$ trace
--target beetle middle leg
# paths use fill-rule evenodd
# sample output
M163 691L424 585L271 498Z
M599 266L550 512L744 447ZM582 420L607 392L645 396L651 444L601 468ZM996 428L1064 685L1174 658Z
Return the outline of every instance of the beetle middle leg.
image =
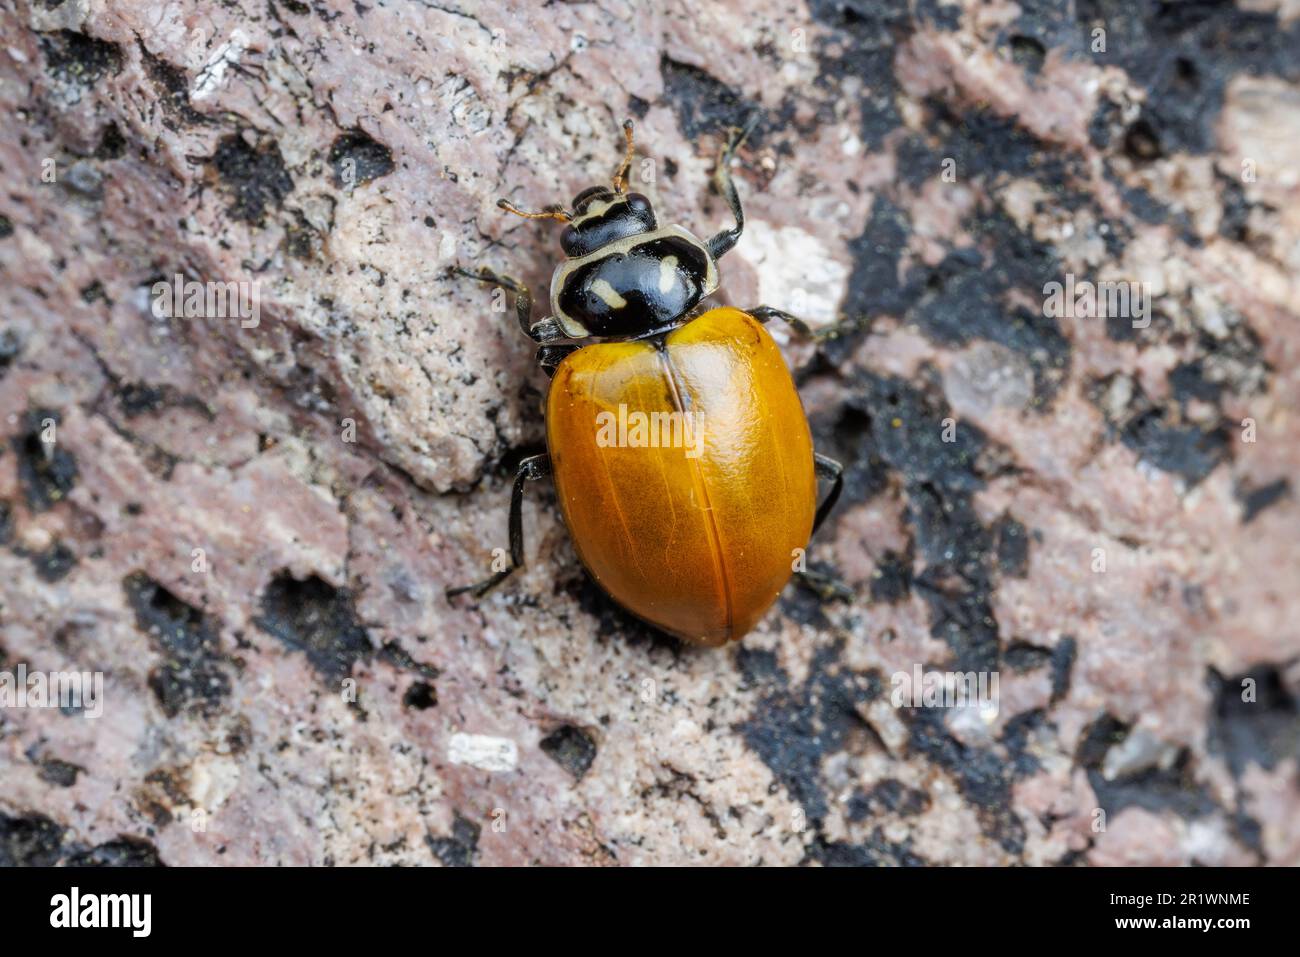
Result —
M515 477L509 511L509 531L511 562L509 567L480 582L446 589L445 594L448 600L464 593L470 593L477 597L481 597L512 574L518 568L524 565L524 546L522 524L522 505L525 485L528 481L543 478L551 474L551 465L548 453L522 459Z
M559 345L543 345L537 351L535 358L548 379L553 377L559 365L567 356L582 347L576 344L563 344Z
M458 267L453 267L452 273L490 285L497 285L515 294L515 306L518 323L524 334L539 343L545 343L566 337L557 322L552 316L535 323L532 320L532 294L526 285L512 277L498 274L485 266L476 271L471 271Z
M758 306L747 310L748 314L760 322L764 324L774 319L778 319L785 322L801 336L814 339L820 336L802 319L782 310L767 306Z

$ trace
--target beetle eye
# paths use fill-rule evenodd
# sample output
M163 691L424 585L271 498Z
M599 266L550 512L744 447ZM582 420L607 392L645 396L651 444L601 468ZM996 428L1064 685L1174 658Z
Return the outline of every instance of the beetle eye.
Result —
M648 228L653 228L655 224L655 218L651 204L647 197L638 193L632 193L627 196L627 203L630 211Z
M572 254L574 251L579 241L579 232L576 227L570 225L563 230L560 239L561 247L566 254Z

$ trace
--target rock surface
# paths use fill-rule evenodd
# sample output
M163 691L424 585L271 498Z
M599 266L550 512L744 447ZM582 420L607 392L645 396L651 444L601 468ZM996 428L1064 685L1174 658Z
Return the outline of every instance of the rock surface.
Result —
M1300 418L1300 8L1291 0L1207 4L903 2L551 5L520 2L21 0L1 11L0 408L8 438L0 463L0 670L103 672L103 715L0 708L0 863L887 863L1300 864L1300 548ZM612 173L625 114L639 123L634 182L670 220L707 234L727 218L708 181L722 130L761 115L735 169L751 222L723 267L725 302L782 306L843 333L819 345L788 341L820 448L848 464L845 500L809 554L856 589L854 602L821 605L794 587L743 645L702 653L653 634L605 600L581 573L547 487L529 493L527 570L484 600L447 603L442 588L481 576L505 536L512 467L542 446L543 377L499 294L448 275L448 266L489 264L545 290L558 250L552 230L500 214L499 195L529 207L566 199ZM893 707L895 673L926 669L999 673L998 711ZM153 285L176 278L256 288L257 319L158 316ZM1043 314L1047 285L1070 281L1149 283L1145 315Z

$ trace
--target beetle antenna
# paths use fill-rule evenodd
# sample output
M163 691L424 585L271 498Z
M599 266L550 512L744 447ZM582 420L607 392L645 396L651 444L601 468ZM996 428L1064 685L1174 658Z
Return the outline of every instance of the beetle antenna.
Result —
M623 130L626 142L625 154L613 180L613 187L615 192L621 195L627 193L627 178L633 158L634 152L633 121L629 118L623 122Z
M572 215L561 207L557 205L548 206L537 212L530 212L519 209L505 199L498 199L497 206L501 209L521 217L529 219L553 219L566 223L572 221Z

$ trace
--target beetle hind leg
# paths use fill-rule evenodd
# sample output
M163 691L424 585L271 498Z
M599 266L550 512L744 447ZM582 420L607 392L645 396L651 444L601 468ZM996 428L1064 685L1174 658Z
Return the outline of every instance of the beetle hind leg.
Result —
M798 584L811 592L824 602L839 601L851 602L856 595L846 583L833 575L821 572L809 570L795 572L795 578Z
M818 453L814 453L814 460L815 472L818 477L831 481L831 488L826 497L818 506L815 515L812 534L816 534L836 504L843 488L843 466L840 462Z
M525 484L529 481L544 478L552 473L549 454L542 454L523 459L516 473L512 493L509 512L509 532L511 561L509 567L480 582L445 589L445 594L448 600L462 594L468 593L480 598L507 578L517 569L524 565L524 546L522 524L522 507Z
M812 534L816 533L835 506L843 489L843 466L838 461L814 452L814 464L816 475L831 482L831 488L817 508L814 519ZM855 594L850 587L832 574L804 569L795 573L795 577L799 584L812 592L824 601L851 601Z

